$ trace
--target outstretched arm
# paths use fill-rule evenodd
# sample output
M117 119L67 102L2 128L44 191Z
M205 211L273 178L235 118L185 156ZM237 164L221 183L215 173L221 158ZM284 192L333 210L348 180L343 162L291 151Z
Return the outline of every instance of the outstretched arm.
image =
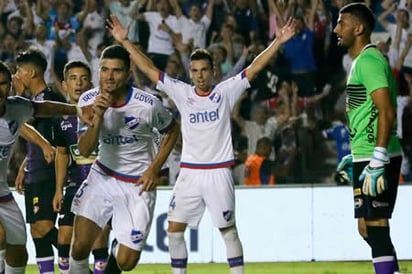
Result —
M122 44L122 45L130 54L132 60L147 77L154 83L158 81L160 70L156 68L153 62L137 48L135 46L132 42L127 39L128 35L128 29L125 27L123 27L117 17L111 14L110 19L111 20L107 20L107 24L110 31L115 40Z
M295 32L295 26L296 22L293 18L289 18L287 22L277 34L277 36L266 49L259 54L246 69L246 76L250 83L256 76L268 63L275 53L279 50L280 46L289 40L294 36Z

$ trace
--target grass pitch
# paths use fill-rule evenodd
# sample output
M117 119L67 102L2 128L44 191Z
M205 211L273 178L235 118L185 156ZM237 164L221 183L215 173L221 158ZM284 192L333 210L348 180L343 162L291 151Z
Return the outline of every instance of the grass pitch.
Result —
M371 262L294 262L292 263L247 263L245 266L245 274L370 274L374 273ZM229 270L227 264L208 263L210 264L189 264L187 272L191 274L228 274ZM171 274L171 270L168 264L143 264L137 266L136 269L130 272L125 272L123 273L138 274ZM412 274L412 261L400 261L401 274ZM27 274L38 274L37 267L31 264L26 271ZM55 271L58 271L56 266Z

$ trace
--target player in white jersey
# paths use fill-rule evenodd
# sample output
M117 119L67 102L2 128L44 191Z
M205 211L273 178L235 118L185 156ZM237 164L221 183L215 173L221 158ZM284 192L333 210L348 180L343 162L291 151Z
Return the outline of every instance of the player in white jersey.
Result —
M109 46L102 52L99 73L99 87L86 92L79 99L79 106L92 105L95 112L92 120L94 126L81 129L78 145L80 153L86 157L98 146L98 155L85 182L81 185L73 200L72 210L75 214L74 232L69 273L78 274L88 273L88 256L94 240L99 232L112 216L112 231L118 242L112 250L111 259L115 259L119 268L126 271L133 269L137 263L149 232L153 215L156 194L155 190L158 177L162 166L173 147L179 133L179 128L169 111L165 109L157 98L145 92L129 86L128 81L130 74L130 59L129 54L122 46ZM158 153L155 153L153 138L155 128L164 135ZM110 260L105 273L115 273L109 268Z
M67 114L72 115L78 113L78 108L73 105L44 101L42 102L33 102L22 97L13 96L8 97L11 85L11 76L10 72L4 63L0 62L0 222L6 233L6 249L5 256L6 264L4 273L25 273L25 267L27 262L26 239L26 228L23 216L8 187L6 175L14 144L19 136L20 127L29 119L34 115L58 115ZM45 142L44 138L31 128L26 129L28 140L39 144Z
M181 115L183 146L181 161L181 169L170 202L168 214L168 234L172 268L174 274L186 273L187 261L187 252L184 235L187 225L194 227L198 225L206 207L210 212L214 224L220 231L226 246L228 261L232 274L243 273L243 252L241 243L239 239L235 222L235 201L233 181L231 174L230 167L234 162L231 133L230 120L231 112L236 101L244 90L250 87L250 82L269 61L282 44L289 40L295 33L295 21L291 18L278 34L276 39L260 54L253 61L246 69L237 75L213 87L213 61L210 53L203 49L197 49L191 54L190 73L194 86L190 85L169 77L164 73L159 71L150 60L127 39L127 28L121 26L118 19L112 15L108 25L114 38L119 42L130 52L132 59L142 72L174 101Z

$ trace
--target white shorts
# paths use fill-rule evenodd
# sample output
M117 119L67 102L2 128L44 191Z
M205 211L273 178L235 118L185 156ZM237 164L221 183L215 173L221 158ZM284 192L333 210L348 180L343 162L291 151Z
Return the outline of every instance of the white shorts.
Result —
M6 235L6 243L13 245L26 245L27 238L26 229L26 225L24 220L23 215L16 201L10 195L10 200L0 203L0 222L4 228Z
M229 168L209 169L194 169L182 168L180 172L169 203L168 216L169 221L188 224L189 228L197 228L206 208L207 208L211 216L214 226L218 228L223 228L231 226L235 223L235 196L233 179Z
M142 251L150 230L155 205L156 195L156 191L144 192L139 196L140 187L128 182L122 181L107 175L97 166L93 165L87 178L82 184L73 199L71 211L76 215L82 216L94 222L102 228L106 225L110 218L112 218L112 229L114 236L120 244L124 245L134 250Z

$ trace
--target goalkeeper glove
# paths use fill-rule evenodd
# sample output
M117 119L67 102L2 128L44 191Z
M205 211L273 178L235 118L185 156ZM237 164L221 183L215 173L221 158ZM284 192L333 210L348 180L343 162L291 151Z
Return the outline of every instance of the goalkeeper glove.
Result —
M383 193L387 188L387 181L385 177L385 164L389 163L389 157L385 148L381 147L375 147L372 158L369 164L365 167L363 171L359 177L359 181L363 181L362 192L366 195L374 197L378 195Z
M353 158L351 154L347 154L349 155L344 156L337 166L336 171L340 176L342 178L348 182L351 183L353 182L353 161L352 163Z

